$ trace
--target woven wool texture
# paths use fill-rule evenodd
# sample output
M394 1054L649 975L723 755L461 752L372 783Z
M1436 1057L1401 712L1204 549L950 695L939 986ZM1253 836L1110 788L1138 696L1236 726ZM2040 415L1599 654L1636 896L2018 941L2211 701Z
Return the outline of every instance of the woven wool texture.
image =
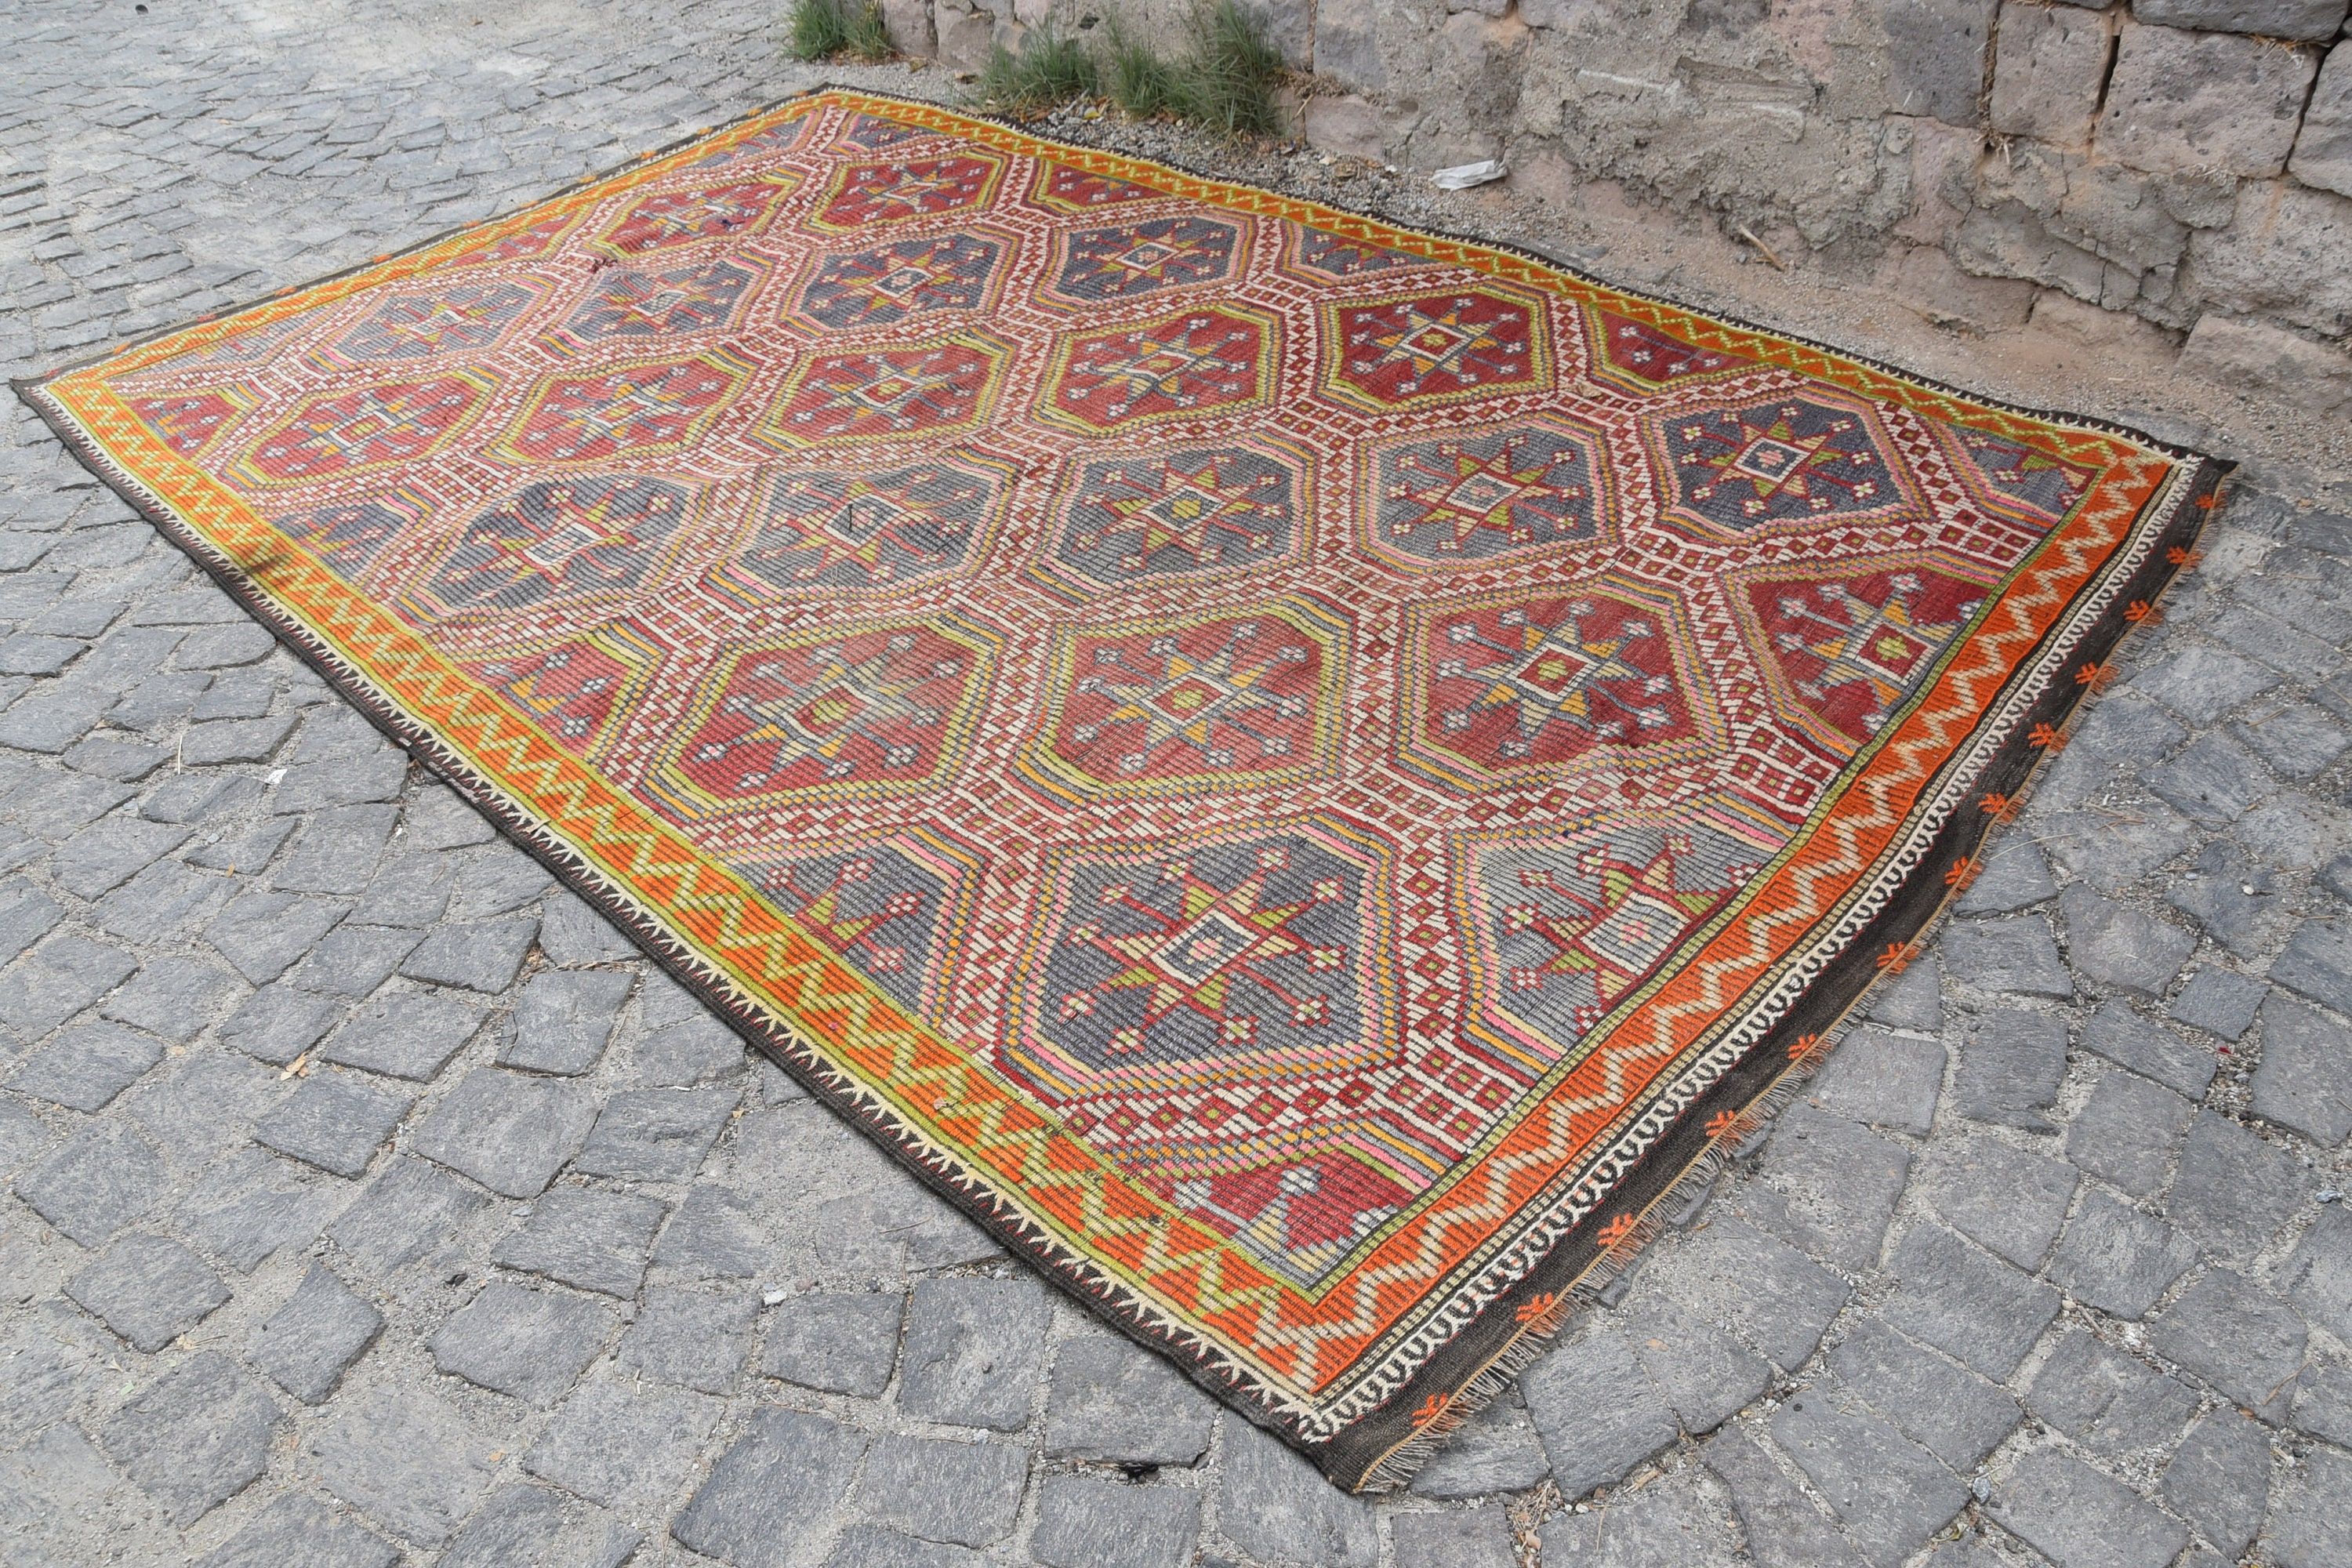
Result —
M2133 620L2190 552L2221 466L2106 426L2007 409L1822 349L1614 290L1510 250L1434 237L898 101L828 89L408 255L131 347L28 390L61 434L290 643L785 1064L1040 1268L1355 1486L1393 1485L1645 1237L1675 1189L1749 1133L1877 972L1898 966Z

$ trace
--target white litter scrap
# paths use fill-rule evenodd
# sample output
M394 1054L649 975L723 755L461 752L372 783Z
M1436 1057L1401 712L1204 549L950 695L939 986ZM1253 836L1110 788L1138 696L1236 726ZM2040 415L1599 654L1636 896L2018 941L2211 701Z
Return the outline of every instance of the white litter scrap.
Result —
M1443 190L1462 190L1503 179L1510 173L1506 163L1498 159L1489 159L1439 170L1432 177L1433 184Z

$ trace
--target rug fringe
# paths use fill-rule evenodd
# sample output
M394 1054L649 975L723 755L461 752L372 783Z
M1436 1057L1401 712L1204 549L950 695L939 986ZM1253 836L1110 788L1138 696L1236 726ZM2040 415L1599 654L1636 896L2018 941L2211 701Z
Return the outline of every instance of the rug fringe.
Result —
M1519 1374L1548 1352L1570 1321L1591 1308L1679 1217L1734 1164L1753 1152L1749 1146L1761 1130L1801 1092L1846 1030L1853 1010L1850 1008L1834 1030L1800 1037L1804 1048L1775 1081L1722 1123L1706 1152L1691 1162L1593 1260L1569 1289L1522 1319L1519 1330L1486 1366L1416 1426L1414 1435L1383 1455L1355 1486L1359 1494L1400 1489L1438 1450L1445 1438L1506 1393ZM1876 987L1875 984L1856 999L1856 1008Z
M1440 1448L1444 1440L1504 1394L1519 1374L1548 1352L1571 1321L1592 1306L1683 1214L1733 1165L1760 1149L1759 1137L1814 1077L1876 992L1902 970L1897 964L1882 970L1825 1030L1801 1035L1789 1045L1790 1066L1763 1090L1710 1128L1711 1142L1593 1260L1569 1289L1521 1321L1521 1328L1479 1372L1450 1395L1432 1397L1412 1436L1389 1450L1365 1472L1353 1489L1360 1494L1401 1489ZM2026 773L2009 795L2011 815L2023 805L2088 709L2105 691L2105 682L2091 683L2058 721L2059 742L2039 746ZM1925 951L1969 885L1964 882L1951 887L1905 946L1907 958ZM2150 601L2160 600L2197 562L2197 552L2184 548L2176 574L2156 587ZM2159 617L2145 613L2128 616L2116 646ZM2111 648L2100 666L2109 669L2116 649ZM2221 502L2197 504L2209 512Z

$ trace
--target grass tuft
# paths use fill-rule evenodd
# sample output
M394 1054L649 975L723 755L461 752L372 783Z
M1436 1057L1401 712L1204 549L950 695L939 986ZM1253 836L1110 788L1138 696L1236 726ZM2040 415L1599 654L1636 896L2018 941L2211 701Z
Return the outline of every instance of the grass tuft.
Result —
M1065 36L1051 22L1029 32L1017 55L996 44L973 85L972 95L982 106L1025 115L1045 110L1075 98L1093 95L1098 89L1099 69L1094 56L1080 40Z
M1125 112L1140 119L1180 114L1185 96L1176 70L1144 40L1133 35L1122 16L1113 15L1105 31L1102 92Z
M791 16L791 54L798 59L814 61L847 57L870 63L888 59L895 54L878 0L795 0Z
M1192 13L1190 50L1176 70L1182 90L1179 115L1206 128L1234 135L1276 135L1284 129L1275 90L1286 68L1279 53L1265 37L1261 20L1233 0L1206 0Z
M1286 68L1258 17L1235 0L1198 0L1186 23L1184 50L1173 58L1162 55L1116 11L1108 18L1098 54L1049 23L1028 34L1018 54L996 45L971 88L971 98L981 106L1019 115L1039 114L1079 97L1104 96L1130 117L1175 119L1228 135L1280 136L1286 129L1276 92Z

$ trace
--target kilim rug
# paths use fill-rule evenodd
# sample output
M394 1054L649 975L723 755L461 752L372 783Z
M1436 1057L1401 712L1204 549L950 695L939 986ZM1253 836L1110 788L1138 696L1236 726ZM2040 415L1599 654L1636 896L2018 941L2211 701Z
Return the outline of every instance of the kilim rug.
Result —
M1357 1489L1392 1486L1512 1373L1801 1075L1872 979L1900 966L2135 620L2185 563L2224 466L2108 425L2011 409L1841 353L1612 289L1510 248L1443 237L898 100L833 89L796 100L508 216L25 387L73 449L347 694L840 1111L1052 1278Z

